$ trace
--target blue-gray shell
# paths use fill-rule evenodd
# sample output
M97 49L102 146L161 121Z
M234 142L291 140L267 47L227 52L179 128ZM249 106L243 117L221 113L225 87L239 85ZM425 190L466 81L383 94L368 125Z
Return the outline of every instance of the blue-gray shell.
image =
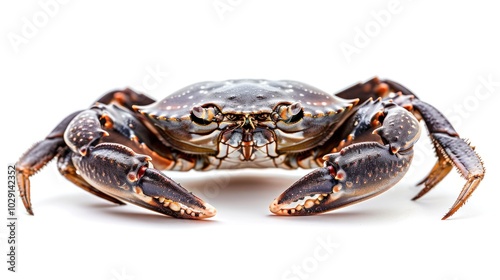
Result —
M331 114L347 107L354 100L347 100L339 98L306 84L295 81L283 80L275 81L251 79L241 79L239 80L233 80L210 82L202 82L191 85L175 92L163 99L149 106L139 107L140 111L165 119L174 118L182 118L190 115L193 107L208 104L212 104L218 107L223 114L232 113L271 113L277 104L289 104L297 102L301 103L304 110L305 115L318 116L326 114Z

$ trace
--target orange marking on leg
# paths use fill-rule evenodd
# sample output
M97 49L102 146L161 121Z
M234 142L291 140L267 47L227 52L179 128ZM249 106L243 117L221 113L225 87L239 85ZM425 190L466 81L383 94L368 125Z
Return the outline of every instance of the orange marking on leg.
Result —
M380 83L375 89L375 93L379 96L381 97L386 95L389 91L389 85L385 83Z

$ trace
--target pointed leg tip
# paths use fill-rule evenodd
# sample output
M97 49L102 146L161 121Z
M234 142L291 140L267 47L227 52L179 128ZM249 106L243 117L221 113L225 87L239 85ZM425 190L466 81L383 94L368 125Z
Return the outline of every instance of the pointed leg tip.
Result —
M446 220L452 216L455 212L456 211L450 210L449 212L444 215L444 216L440 219L444 221L445 220Z
M417 183L416 186L417 187L422 185L426 183L424 182L426 182L428 178L427 177Z
M29 215L34 215L33 209L32 208L31 201L26 198L26 196L21 196L22 200L26 210Z
M415 201L421 198L431 190L434 186L430 185L425 185L423 189L410 200Z
M465 205L466 201L467 201L478 186L481 181L483 177L481 176L477 176L479 177L474 177L468 180L459 196L451 208L448 212L448 213L443 216L442 220L446 220L447 219L456 213L461 207Z

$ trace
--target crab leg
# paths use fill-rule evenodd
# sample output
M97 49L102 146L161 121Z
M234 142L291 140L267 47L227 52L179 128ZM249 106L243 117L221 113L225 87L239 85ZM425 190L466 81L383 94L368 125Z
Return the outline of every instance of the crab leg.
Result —
M30 177L32 176L58 155L61 149L65 148L65 143L62 136L66 127L69 123L79 112L75 112L67 117L59 124L52 131L45 139L36 143L22 155L16 164L16 170L17 182L19 189L21 199L28 213L33 215L33 212L31 204L30 189Z
M76 185L89 192L114 203L121 204L124 203L99 191L88 184L77 174L71 162L71 155L68 156L68 148L63 137L64 132L69 124L81 111L78 111L69 115L62 121L47 135L45 139L36 143L22 155L16 164L16 175L21 199L28 213L33 215L30 192L31 186L29 178L35 174L55 157L59 157L58 167L61 174ZM126 89L121 91L114 91L104 95L97 102L105 104L116 103L131 109L133 104L147 105L155 101L145 95L135 92L130 89Z
M377 195L387 190L396 184L404 175L408 169L413 156L413 145L418 139L420 132L418 122L414 116L403 108L391 103L375 102L365 103L365 107L377 107L381 110L372 110L372 115L358 121L358 126L370 129L363 121L374 122L383 121L382 125L371 132L379 135L382 143L376 142L357 143L346 146L338 152L324 156L325 164L324 168L318 168L299 180L277 198L270 206L271 212L280 215L307 215L320 213L336 209L362 201Z
M111 104L113 103L118 104L132 111L133 110L133 106L146 105L150 104L155 102L155 100L146 95L134 91L131 89L127 88L123 90L118 90L110 92L99 98L95 103L107 104Z
M485 170L481 159L470 145L460 137L445 117L436 109L432 106L420 100L416 99L412 102L413 107L420 113L427 126L430 136L435 148L438 160L430 173L420 184L424 184L424 188L412 199L416 200L424 195L436 185L449 173L454 165L459 172L467 181L457 199L449 211L442 219L446 219L453 215L458 209L464 205L466 201L472 194L484 177Z
M215 214L215 209L187 191L178 184L158 171L149 167L151 159L147 156L137 154L130 149L122 145L109 143L97 144L110 133L102 128L112 129L115 136L121 139L116 139L142 148L137 132L150 148L158 145L143 126L126 111L106 111L114 105L106 105L102 103L115 104L131 110L132 104L148 104L155 101L146 96L139 94L128 90L111 92L98 100L98 104L89 110L75 112L67 117L43 140L32 146L16 163L17 179L21 198L29 214L33 214L30 196L30 177L55 157L58 157L58 168L60 173L77 186L95 195L117 204L122 204L127 201L164 214L176 217L199 219L211 217Z
M420 198L436 186L451 170L454 165L466 182L461 192L455 202L447 213L441 218L444 220L450 217L461 207L462 207L478 186L484 177L485 170L481 159L468 142L460 138L458 133L444 115L431 105L415 97L408 89L393 81L385 81L393 91L398 91L397 97L394 97L394 102L397 103L411 111L416 111L417 113L425 123L428 130L438 158L436 163L428 176L419 183L425 187L412 199L415 200Z
M382 97L383 98L393 98L394 102L412 112L415 112L417 117L425 122L427 128L438 158L436 163L428 176L421 181L419 185L423 184L424 188L412 199L415 200L420 198L432 189L443 179L444 179L454 166L466 180L466 182L460 194L449 211L442 219L446 219L453 215L460 207L462 207L478 186L484 177L485 169L481 159L468 142L462 139L444 115L431 105L418 99L415 94L407 88L396 82L389 80L380 80L376 77L364 83L355 85L337 94L337 96L345 98L358 98L362 101L372 98Z
M126 123L133 123L134 131L126 130L121 119L106 106L98 105L77 115L69 124L64 135L65 142L72 151L72 162L81 177L89 184L101 192L122 201L126 201L151 210L170 216L181 218L203 219L215 215L215 209L211 206L189 192L174 181L152 167L152 157L137 153L123 144L106 142L107 137L113 133L115 141L124 141L119 139L126 135L135 142L139 142L144 135L136 135L131 133L143 131L141 125L133 119L127 119ZM124 111L120 117L128 118Z

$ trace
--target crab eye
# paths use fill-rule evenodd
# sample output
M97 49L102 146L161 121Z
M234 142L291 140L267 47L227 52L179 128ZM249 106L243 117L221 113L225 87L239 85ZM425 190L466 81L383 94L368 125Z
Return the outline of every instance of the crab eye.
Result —
M275 111L272 116L275 121L281 120L288 123L293 123L297 122L302 119L303 115L303 109L300 103L297 102L292 104L286 105L279 105L275 110Z
M233 114L229 114L226 116L227 120L232 121L236 121L240 119L240 116Z
M220 118L220 114L218 109L216 107L212 107L212 106L208 107L194 106L191 113L191 118L193 122L198 123L196 124L206 125L212 122L212 121L216 121Z
M265 113L261 113L263 114L259 114L255 115L255 119L258 121L265 121L269 119L269 114Z

